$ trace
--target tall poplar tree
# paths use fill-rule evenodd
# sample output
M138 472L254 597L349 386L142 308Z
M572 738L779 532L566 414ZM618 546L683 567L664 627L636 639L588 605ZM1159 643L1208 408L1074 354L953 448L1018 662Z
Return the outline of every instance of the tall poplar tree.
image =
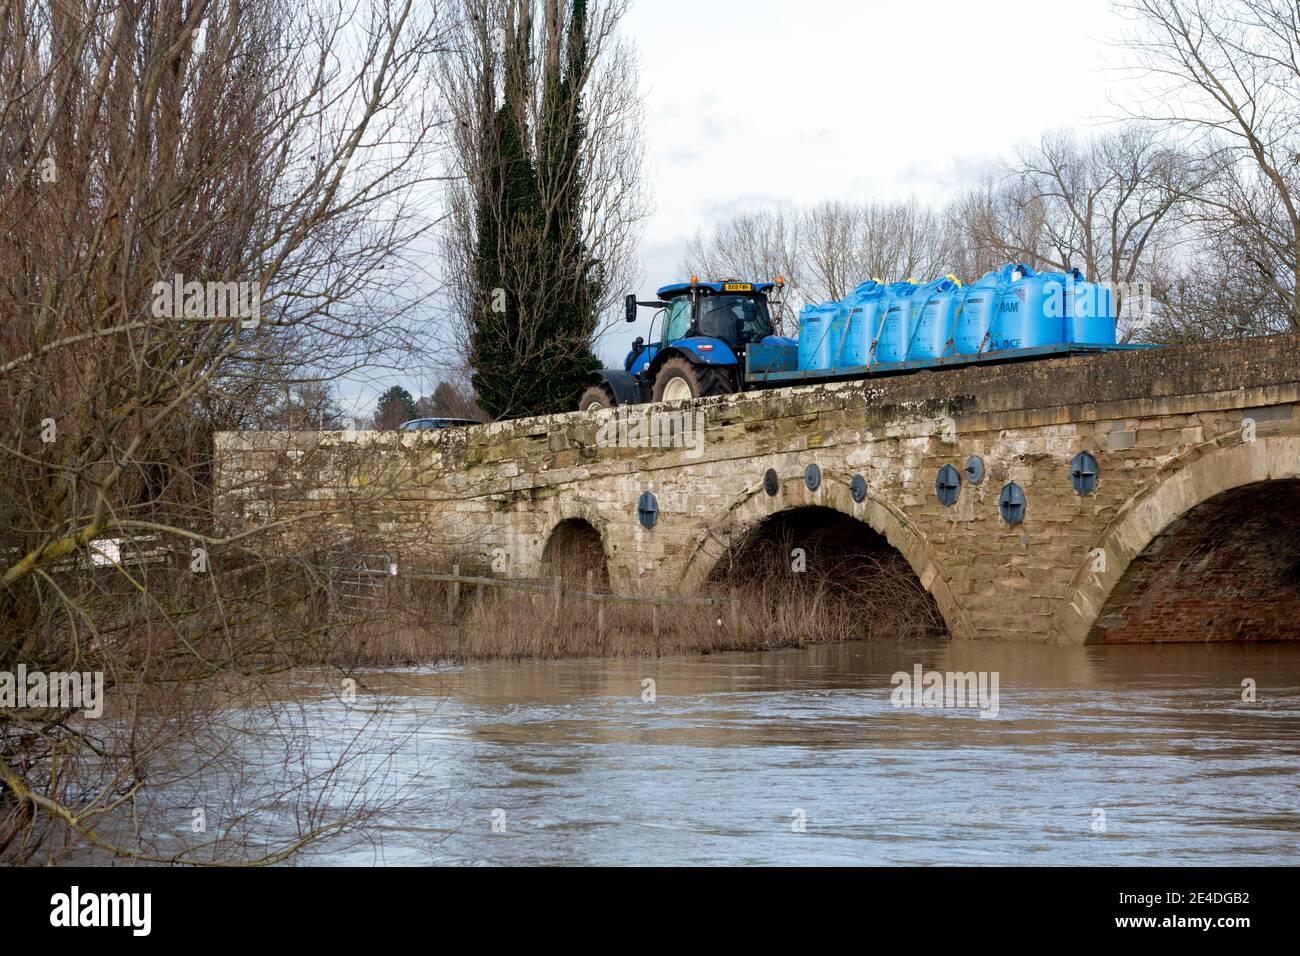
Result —
M495 76L488 70L482 96L493 111L481 143L481 181L477 202L476 298L471 319L470 358L473 385L482 407L496 418L570 410L589 370L600 366L591 349L597 325L596 306L602 291L599 266L586 246L583 234L582 91L590 66L586 32L587 0L572 0L565 15L558 0L544 0L540 71L532 53L532 4L526 0L509 9L500 57L502 65L501 101L497 103ZM536 130L527 128L532 103L540 104Z

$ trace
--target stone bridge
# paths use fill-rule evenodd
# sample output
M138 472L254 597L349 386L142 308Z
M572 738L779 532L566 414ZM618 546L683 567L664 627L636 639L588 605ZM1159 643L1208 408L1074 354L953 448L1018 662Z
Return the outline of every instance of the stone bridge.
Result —
M222 433L216 440L223 515L237 528L284 521L288 528L348 524L360 538L481 573L533 579L572 541L599 542L611 588L624 593L687 594L703 586L724 552L780 513L826 508L863 524L904 557L940 610L953 637L1064 643L1300 639L1300 336L1287 336L919 373L885 379L767 390L684 403L533 418L447 432Z

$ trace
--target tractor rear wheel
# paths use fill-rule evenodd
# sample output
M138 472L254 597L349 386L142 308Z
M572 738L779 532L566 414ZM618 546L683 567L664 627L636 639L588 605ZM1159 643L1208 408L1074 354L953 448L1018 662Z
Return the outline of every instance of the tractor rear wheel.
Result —
M724 368L717 368L693 363L681 356L667 359L657 373L651 398L654 402L683 400L712 395L728 394L734 391L730 372Z
M611 389L605 384L595 384L587 388L581 395L577 406L579 411L592 411L615 406L615 399Z

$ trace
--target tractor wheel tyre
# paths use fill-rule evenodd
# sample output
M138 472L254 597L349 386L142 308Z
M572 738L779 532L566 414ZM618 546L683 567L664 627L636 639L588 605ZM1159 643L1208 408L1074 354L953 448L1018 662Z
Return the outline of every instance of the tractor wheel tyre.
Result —
M729 394L735 390L729 370L692 363L681 356L667 359L657 373L651 398L653 402L672 401L714 395Z
M603 408L614 407L616 403L612 392L608 386L603 384L597 384L588 387L581 395L577 406L579 411L591 411Z

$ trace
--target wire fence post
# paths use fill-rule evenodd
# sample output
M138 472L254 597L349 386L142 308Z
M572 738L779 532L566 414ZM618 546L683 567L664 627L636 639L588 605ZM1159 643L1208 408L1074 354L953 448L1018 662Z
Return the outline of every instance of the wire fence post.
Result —
M454 620L456 609L459 599L459 581L454 579L449 582L448 593L448 610L449 618ZM452 569L453 578L458 578L460 574L460 569L458 564L453 564Z

